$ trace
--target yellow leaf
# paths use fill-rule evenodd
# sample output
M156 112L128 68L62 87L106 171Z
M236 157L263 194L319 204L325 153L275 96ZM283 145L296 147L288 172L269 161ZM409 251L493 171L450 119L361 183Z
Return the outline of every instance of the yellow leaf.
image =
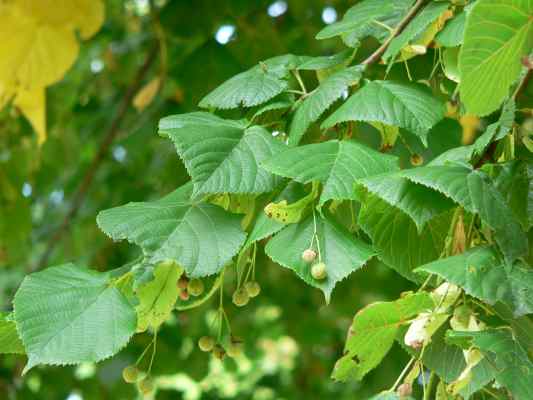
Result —
M61 25L39 24L37 19L24 14L17 6L11 6L7 11L4 6L0 14L0 37L11 39L0 41L0 81L5 83L14 82L26 89L47 86L60 80L76 59L78 52L78 43L72 29Z
M159 77L155 77L138 91L133 100L133 104L136 109L140 112L150 104L153 100L159 89L160 81Z
M100 0L17 0L13 3L27 16L30 16L40 23L54 25L59 25L70 28L79 30L80 36L84 39L88 39L98 31L103 23L104 19L104 3Z
M101 27L105 18L105 10L104 3L100 0L76 0L72 2L77 6L78 11L75 15L75 22L80 32L80 36L85 40L94 35Z
M14 102L14 103L20 110L23 114L30 122L32 126L37 133L38 139L38 144L42 144L46 138L46 121L45 98L45 88L39 88L28 91L29 90L19 90Z

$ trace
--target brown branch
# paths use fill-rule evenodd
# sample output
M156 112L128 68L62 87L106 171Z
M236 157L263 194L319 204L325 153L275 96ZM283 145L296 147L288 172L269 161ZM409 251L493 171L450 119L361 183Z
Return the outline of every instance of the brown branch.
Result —
M378 61L386 50L394 38L398 36L417 14L426 2L426 0L418 0L414 5L404 17L393 30L390 35L384 43L366 59L360 64L365 65L369 65L374 63Z
M120 102L116 113L100 145L71 202L70 207L61 224L50 237L45 251L33 270L37 270L43 268L46 264L55 246L68 230L72 221L77 214L84 200L93 181L97 171L107 155L111 145L118 134L122 122L126 115L132 100L135 95L140 88L147 73L155 60L159 50L159 44L155 44L149 51L144 62L138 70L132 83L127 89Z

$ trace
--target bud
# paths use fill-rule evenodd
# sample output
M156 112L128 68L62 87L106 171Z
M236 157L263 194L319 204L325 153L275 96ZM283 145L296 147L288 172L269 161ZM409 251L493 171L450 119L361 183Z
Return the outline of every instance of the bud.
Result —
M410 158L410 161L413 166L419 166L423 164L424 160L422 156L418 154L412 154Z
M314 279L318 280L322 280L326 278L327 276L326 264L322 262L313 265L311 270L311 274Z
M409 383L404 383L400 385L399 385L397 389L397 394L401 397L407 397L411 395L412 393L412 385Z

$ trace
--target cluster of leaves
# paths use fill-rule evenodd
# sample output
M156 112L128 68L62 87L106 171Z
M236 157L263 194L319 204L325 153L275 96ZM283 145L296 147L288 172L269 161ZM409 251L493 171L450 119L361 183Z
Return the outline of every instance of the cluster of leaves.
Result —
M221 332L226 326L231 346L235 341L223 306L225 275L235 271L238 291L254 280L256 252L263 252L276 263L292 271L307 284L322 291L328 304L336 285L374 257L420 287L395 301L373 303L356 313L342 354L332 373L334 380L360 380L381 362L396 340L413 357L394 385L374 399L397 399L411 396L413 381L422 380L425 399L434 393L438 399L469 398L484 390L497 398L531 399L533 395L533 366L528 354L533 347L528 313L532 313L533 274L529 243L533 221L533 168L525 129L529 111L514 104L532 63L527 57L533 48L533 7L525 0L479 0L465 6L459 2L395 1L363 0L350 9L341 20L318 33L318 40L340 36L349 48L338 54L320 57L285 55L268 59L223 83L198 103L209 110L165 117L159 122L159 134L172 141L191 178L189 182L157 201L132 203L100 212L97 225L113 240L126 240L139 246L143 255L125 266L102 273L68 263L26 276L15 297L12 313L0 316L0 351L28 354L27 370L38 364L62 365L107 359L124 347L135 333L150 331L156 341L158 329L177 310L181 312L204 304L211 296L220 293L217 341L224 341ZM425 54L434 47L439 58L429 78L419 82L387 80L391 66ZM455 119L465 122L465 116L486 117L482 122L490 123L474 143L453 148L438 144L449 143L449 123ZM384 44L363 62L357 50L368 36ZM210 288L195 299L187 297L193 290L179 283L183 275ZM313 272L319 263L324 270L320 275ZM373 65L381 59L387 68ZM139 389L151 393L152 385Z

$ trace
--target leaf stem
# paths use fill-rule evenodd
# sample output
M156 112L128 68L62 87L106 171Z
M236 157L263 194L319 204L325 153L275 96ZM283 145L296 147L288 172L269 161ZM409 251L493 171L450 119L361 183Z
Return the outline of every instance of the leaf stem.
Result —
M427 0L418 0L414 5L404 17L393 30L389 36L381 46L373 53L366 59L360 64L364 65L369 65L374 63L378 61L386 50L394 38L399 35L420 10Z
M300 86L301 89L304 95L307 94L307 90L303 81L298 70L296 69L292 71L294 72L293 73Z
M411 357L411 358L408 362L404 368L401 372L397 379L389 390L391 392L393 392L407 373L415 360L415 357Z

